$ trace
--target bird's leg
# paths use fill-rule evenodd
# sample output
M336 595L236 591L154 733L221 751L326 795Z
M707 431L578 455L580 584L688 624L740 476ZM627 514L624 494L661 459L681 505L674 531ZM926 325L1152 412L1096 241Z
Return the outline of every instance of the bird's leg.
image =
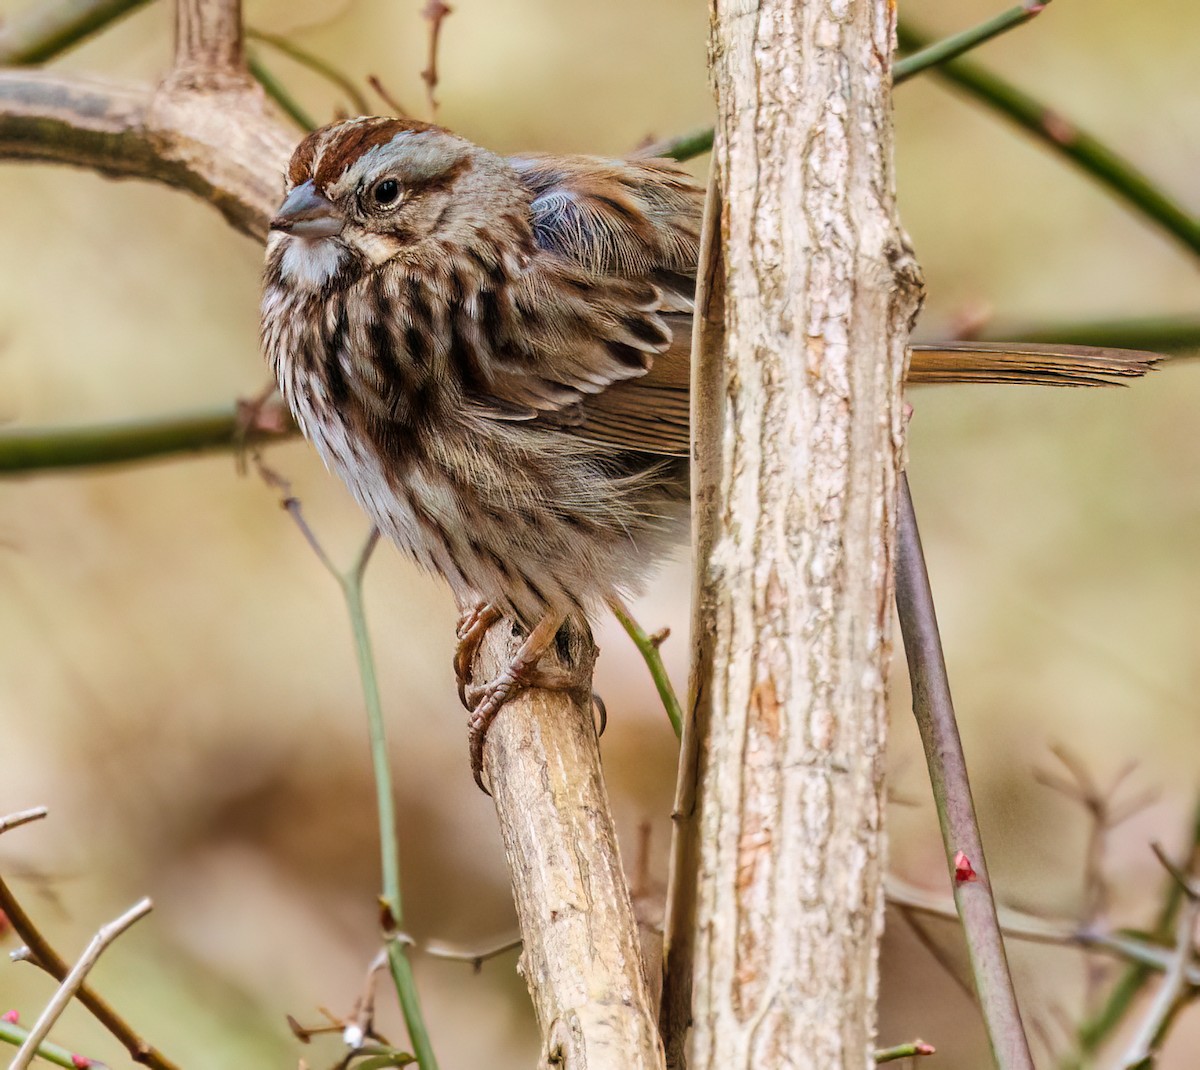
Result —
M487 632L503 615L499 609L488 603L481 602L465 613L459 619L456 631L458 642L453 663L460 700L465 708L472 709L467 697L467 689L471 682L473 662Z
M539 669L538 662L553 643L566 618L561 614L552 612L543 617L527 636L506 667L490 682L478 688L465 688L466 706L472 713L468 724L472 773L481 790L488 792L482 781L483 748L488 729L504 705L521 690L534 687L552 690L571 691L587 686L588 680L580 678L580 672L565 668Z

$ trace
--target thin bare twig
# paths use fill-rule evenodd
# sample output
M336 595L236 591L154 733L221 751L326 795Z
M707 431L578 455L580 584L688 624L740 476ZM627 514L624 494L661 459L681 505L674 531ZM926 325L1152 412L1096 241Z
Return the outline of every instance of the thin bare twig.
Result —
M367 82L376 93L397 117L408 118L411 114L384 85L378 75L370 74L367 78Z
M896 602L912 686L913 705L928 764L956 903L962 922L984 1019L995 1059L1001 1070L1032 1070L1033 1064L1010 975L954 713L934 605L907 477L903 472L899 479L895 576Z
M1127 1070L1151 1066L1171 1022L1182 1005L1197 993L1189 978L1195 954L1195 929L1200 916L1200 890L1190 876L1172 862L1157 843L1152 848L1161 863L1178 885L1184 897L1176 922L1175 946L1170 965L1152 1002L1144 1016L1121 1064Z
M977 1002L977 997L969 972L961 969L959 965L933 936L919 918L920 911L901 903L891 903L898 911L920 944L971 1002ZM948 917L958 921L957 913L951 904ZM938 912L935 916L941 917L946 916Z
M1008 938L1029 942L1074 947L1107 955L1136 965L1150 972L1165 972L1171 963L1171 952L1169 948L1126 933L1083 927L1071 922L1050 920L1008 909L1001 908L998 912L1001 932ZM901 911L911 923L910 915L921 914L948 920L958 920L956 906L937 895L917 888L890 875L886 879L885 890L888 903ZM1189 983L1200 986L1200 966L1189 971Z
M453 12L452 8L441 0L428 0L421 15L429 22L429 43L427 65L420 75L426 86L427 98L431 119L437 119L438 103L435 95L439 80L438 61L441 32L444 20Z
M352 79L321 57L295 44L284 36L247 27L245 32L248 39L261 41L324 78L343 92L358 115L368 115L373 114L365 96Z
M38 806L6 816L0 820L0 834L40 819L44 818L49 814L46 806Z
M61 984L68 975L70 967L49 943L25 911L4 881L0 877L0 909L28 950L27 960L40 968ZM109 1032L125 1047L133 1061L150 1067L154 1070L180 1070L173 1063L139 1036L136 1031L87 985L81 985L75 996Z
M1076 1049L1061 1064L1061 1070L1080 1070L1091 1065L1093 1056L1122 1023L1154 969L1165 970L1165 964L1156 965L1146 961L1130 958L1130 964L1112 987L1104 1004L1076 1029ZM1173 878L1167 878L1161 898L1162 902L1150 938L1167 942L1171 940L1184 896L1179 883ZM1200 866L1200 801L1193 808L1189 829L1187 870L1196 871ZM1192 984L1200 985L1200 975L1193 978ZM1155 950L1167 956L1155 943Z
M83 985L83 980L110 944L132 925L151 911L153 905L148 898L144 898L115 920L102 927L95 935L83 954L61 983L58 989L39 1017L10 1064L9 1070L25 1070L37 1053L37 1049L46 1038L54 1024Z
M1103 928L1109 910L1110 894L1105 870L1108 836L1115 827L1143 809L1154 797L1152 793L1143 793L1118 804L1117 794L1122 784L1136 767L1136 762L1128 762L1105 789L1100 786L1080 758L1062 744L1055 744L1050 750L1070 775L1069 781L1049 770L1035 770L1035 780L1081 805L1088 818L1088 832L1084 857L1083 891L1084 903L1080 919L1080 930L1094 932ZM1094 1015L1106 968L1105 964L1091 960L1087 962L1083 1005L1086 1016Z
M505 938L481 950L464 948L459 946L443 943L428 943L423 948L424 952L430 956L447 960L469 963L477 973L483 963L491 959L521 948L523 941L518 931L516 934Z

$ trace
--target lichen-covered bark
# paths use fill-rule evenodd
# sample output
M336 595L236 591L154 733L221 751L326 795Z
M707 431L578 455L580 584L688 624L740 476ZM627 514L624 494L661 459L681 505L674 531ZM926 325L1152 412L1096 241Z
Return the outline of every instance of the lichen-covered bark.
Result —
M700 479L716 488L701 542L698 634L705 656L694 682L699 792L683 831L698 843L690 1063L694 1068L863 1067L871 1064L882 906L885 674L889 650L892 526L902 436L901 387L908 332L920 299L919 277L894 213L889 77L894 11L886 1L714 0L712 55L718 110L715 162L723 195L720 235L724 316L723 347L699 354L697 406L716 405L719 450Z

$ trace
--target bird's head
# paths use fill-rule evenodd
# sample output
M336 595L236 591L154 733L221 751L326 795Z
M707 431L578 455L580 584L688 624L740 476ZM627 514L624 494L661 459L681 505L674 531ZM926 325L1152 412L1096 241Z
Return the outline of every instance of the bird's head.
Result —
M526 194L513 170L503 159L440 127L405 119L370 117L336 123L313 132L296 148L288 168L283 205L270 224L269 251L280 249L279 269L283 281L319 289L341 270L368 271L434 240L470 245L499 221L525 218Z

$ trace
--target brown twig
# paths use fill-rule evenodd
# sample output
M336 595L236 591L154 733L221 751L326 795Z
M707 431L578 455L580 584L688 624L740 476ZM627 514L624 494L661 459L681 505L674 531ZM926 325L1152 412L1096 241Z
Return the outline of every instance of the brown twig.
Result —
M70 973L70 966L53 948L24 910L5 882L0 877L0 907L14 930L29 950L28 961L42 969L61 984ZM83 984L77 989L76 997L109 1032L125 1047L133 1061L158 1070L179 1070L179 1068L139 1036L127 1022L87 985Z
M421 16L429 22L429 41L427 65L421 73L421 77L426 87L430 117L435 120L437 116L438 104L435 93L439 82L438 61L441 32L444 20L453 12L452 8L441 0L428 0Z
M100 928L76 963L62 980L59 988L44 1009L10 1064L9 1070L24 1070L37 1054L37 1050L67 1006L80 990L84 979L109 945L131 926L151 911L153 905L148 898L144 898L113 921Z
M711 731L712 707L706 695L710 691L713 643L712 608L704 597L706 588L698 574L694 574L691 602L691 666L672 813L673 824L664 933L662 987L658 1020L669 1068L686 1066L686 1044L691 1025L700 835L697 787L702 754ZM725 344L725 272L720 238L722 199L717 168L710 171L701 236L695 305L697 313L692 340L691 364L694 370L692 439L697 452L692 467L692 512L693 556L699 560L711 552L720 500L719 483L722 468L721 431L725 393L719 371Z
M919 918L919 911L901 903L896 903L889 900L889 905L894 906L909 927L918 942L971 1002L978 1002L969 972L965 972L934 937ZM957 921L957 914L952 905L949 908L949 917ZM934 916L943 917L939 913Z
M994 1055L1001 1070L1032 1070L1033 1065L1010 975L970 789L964 757L955 718L933 600L906 474L900 475L895 575L897 607L912 686L913 706L926 755L956 903L962 922L984 1019Z
M385 86L377 75L371 74L367 76L367 82L376 93L397 117L407 118L411 114Z

